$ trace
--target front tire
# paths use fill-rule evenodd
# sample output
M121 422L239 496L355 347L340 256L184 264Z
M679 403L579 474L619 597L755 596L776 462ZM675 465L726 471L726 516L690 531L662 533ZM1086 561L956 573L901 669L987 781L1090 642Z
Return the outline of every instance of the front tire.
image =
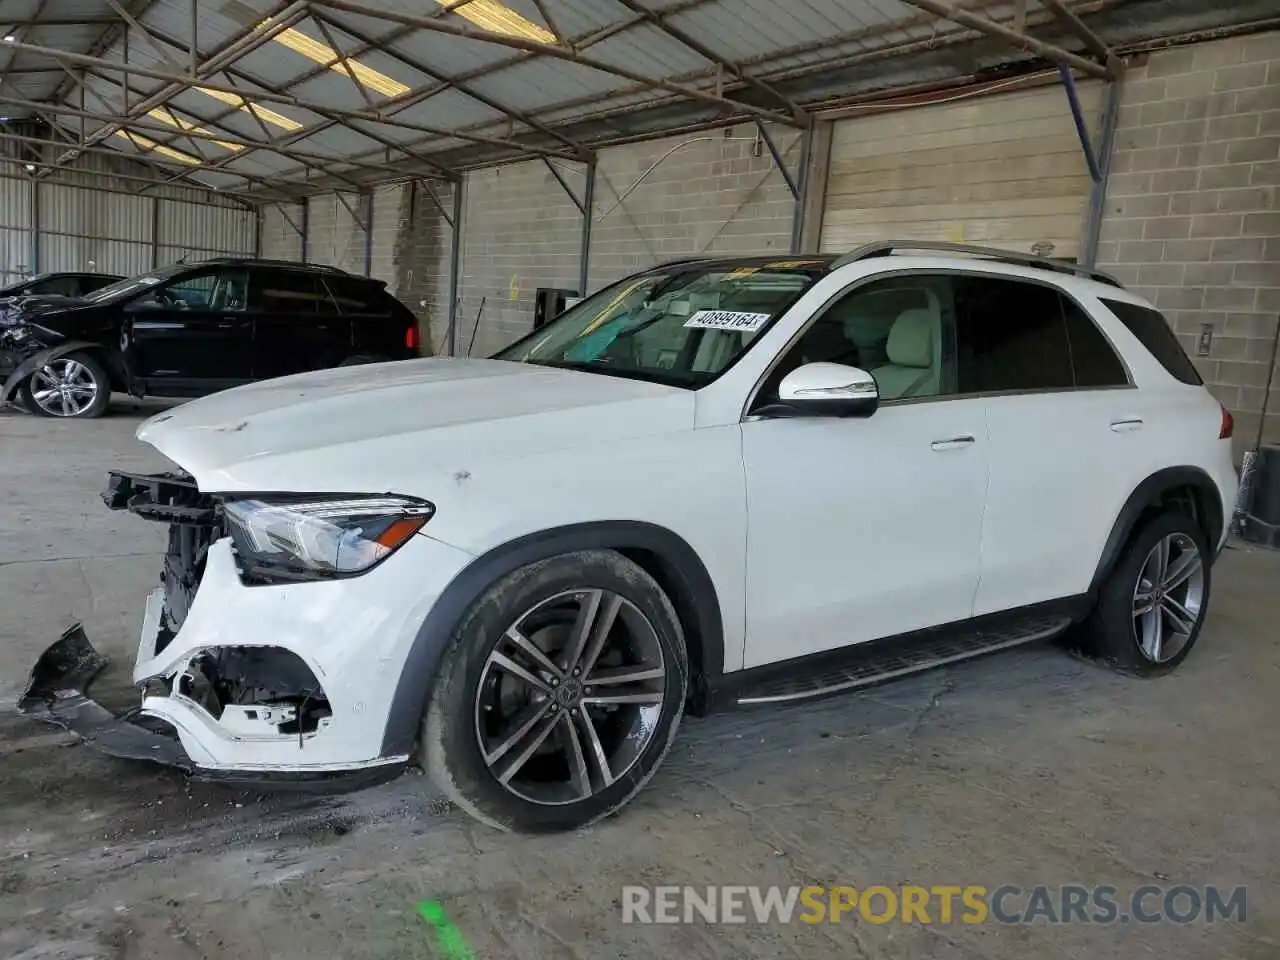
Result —
M1083 651L1126 671L1144 675L1159 675L1173 670L1188 656L1198 637L1208 605L1211 580L1210 554L1201 529L1195 520L1182 512L1168 512L1154 517L1134 535L1101 589L1098 604L1081 630Z
M19 388L20 401L27 410L38 416L66 419L90 419L102 416L107 410L111 391L109 375L99 360L89 353L78 351L50 361L34 372Z
M444 657L424 721L420 751L425 769L458 805L477 818L500 829L532 834L582 828L619 810L645 785L669 750L682 717L688 686L688 660L680 622L670 601L645 570L613 551L585 551L540 561L517 570L493 584L467 614Z

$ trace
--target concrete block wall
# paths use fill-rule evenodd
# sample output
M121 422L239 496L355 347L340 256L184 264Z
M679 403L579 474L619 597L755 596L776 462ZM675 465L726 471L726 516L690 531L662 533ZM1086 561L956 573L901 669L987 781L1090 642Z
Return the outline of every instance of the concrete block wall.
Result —
M592 291L635 271L668 259L712 253L788 253L794 207L791 194L753 124L718 130L610 148L599 153L588 285ZM799 168L800 134L791 128L769 127L791 170Z
M268 259L297 261L302 257L302 237L298 231L303 225L301 204L274 205L266 205L262 210L261 256Z
M365 225L367 221L366 206L370 201L368 197L353 193L345 193L340 200L336 194L328 193L311 197L308 202L309 206L307 229L307 262L335 266L352 273L365 274Z
M581 213L542 161L529 161L508 166L470 172L466 177L464 200L463 253L458 310L457 354L487 357L531 330L537 287L578 288L582 222ZM581 191L582 175L566 163L560 168L570 185ZM447 279L440 280L440 289L447 298ZM443 266L447 274L447 251Z
M431 198L433 194L445 210L452 210L454 184L438 181L419 181L403 186L398 195L398 206L395 212L397 228L391 265L394 278L389 280L388 289L418 316L423 334L423 355L446 352L448 321L449 270L452 229ZM375 261L379 260L377 239L378 229L375 225Z
M1273 340L1280 314L1280 31L1178 47L1152 54L1146 63L1128 71L1124 85L1097 261L1164 312L1215 395L1235 413L1237 449L1253 442L1262 410ZM1267 441L1280 442L1280 372L1265 416ZM1212 349L1207 357L1196 356L1203 324L1213 327Z

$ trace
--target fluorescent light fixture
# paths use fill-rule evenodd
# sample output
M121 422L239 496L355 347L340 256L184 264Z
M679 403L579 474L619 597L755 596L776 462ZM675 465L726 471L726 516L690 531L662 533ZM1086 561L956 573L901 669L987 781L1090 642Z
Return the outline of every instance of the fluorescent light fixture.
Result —
M116 130L115 135L132 142L136 147L144 152L152 152L189 165L198 166L202 164L202 160L188 154L169 148L132 131L122 130Z
M194 87L200 92L258 118L264 122L272 124L287 131L292 132L302 129L303 124L281 114L260 105L252 103L243 97L230 92L202 87Z
M211 132L197 125L187 122L170 110L162 108L156 108L149 111L147 115L152 118L179 130L196 133L208 136L212 136ZM244 148L239 144L215 139L211 141L231 152L241 152Z
M12 34L8 34L3 37L3 41L6 43L12 43L16 42L16 36Z
M526 18L497 0L436 0L438 5L448 10L457 7L456 13L482 29L499 34L551 44L559 42L556 35L542 26Z
M348 76L348 67L358 83L386 97L402 96L410 91L409 87L349 57L293 28L287 28L272 36L274 41L303 56L344 76ZM268 29L274 24L272 18L266 17L255 29L260 31Z

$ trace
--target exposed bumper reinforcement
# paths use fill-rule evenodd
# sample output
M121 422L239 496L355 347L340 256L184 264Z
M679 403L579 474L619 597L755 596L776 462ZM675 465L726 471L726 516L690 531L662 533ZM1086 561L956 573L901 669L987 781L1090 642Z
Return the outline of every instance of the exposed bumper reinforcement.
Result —
M115 758L152 762L180 770L194 779L245 788L325 793L341 793L365 788L397 778L408 766L408 762L347 770L252 770L212 769L196 766L176 737L156 729L167 725L132 711L118 717L88 696L87 690L109 660L94 648L78 623L39 656L18 705L19 711L35 720L55 725L75 734L87 745Z
M81 626L77 624L68 630L38 658L18 707L20 712L36 720L56 725L74 733L91 746L109 755L124 759L149 761L191 772L196 768L175 736L167 736L134 721L141 718L133 713L118 717L89 697L87 688L109 661L89 643Z

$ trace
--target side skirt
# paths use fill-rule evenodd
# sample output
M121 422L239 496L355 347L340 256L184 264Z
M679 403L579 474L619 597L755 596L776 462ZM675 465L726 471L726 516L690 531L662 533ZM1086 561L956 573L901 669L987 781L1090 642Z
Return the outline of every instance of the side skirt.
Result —
M710 678L708 680L707 712L729 708L815 699L878 684L945 665L968 660L1059 635L1087 612L1088 598L1081 595L936 627Z

